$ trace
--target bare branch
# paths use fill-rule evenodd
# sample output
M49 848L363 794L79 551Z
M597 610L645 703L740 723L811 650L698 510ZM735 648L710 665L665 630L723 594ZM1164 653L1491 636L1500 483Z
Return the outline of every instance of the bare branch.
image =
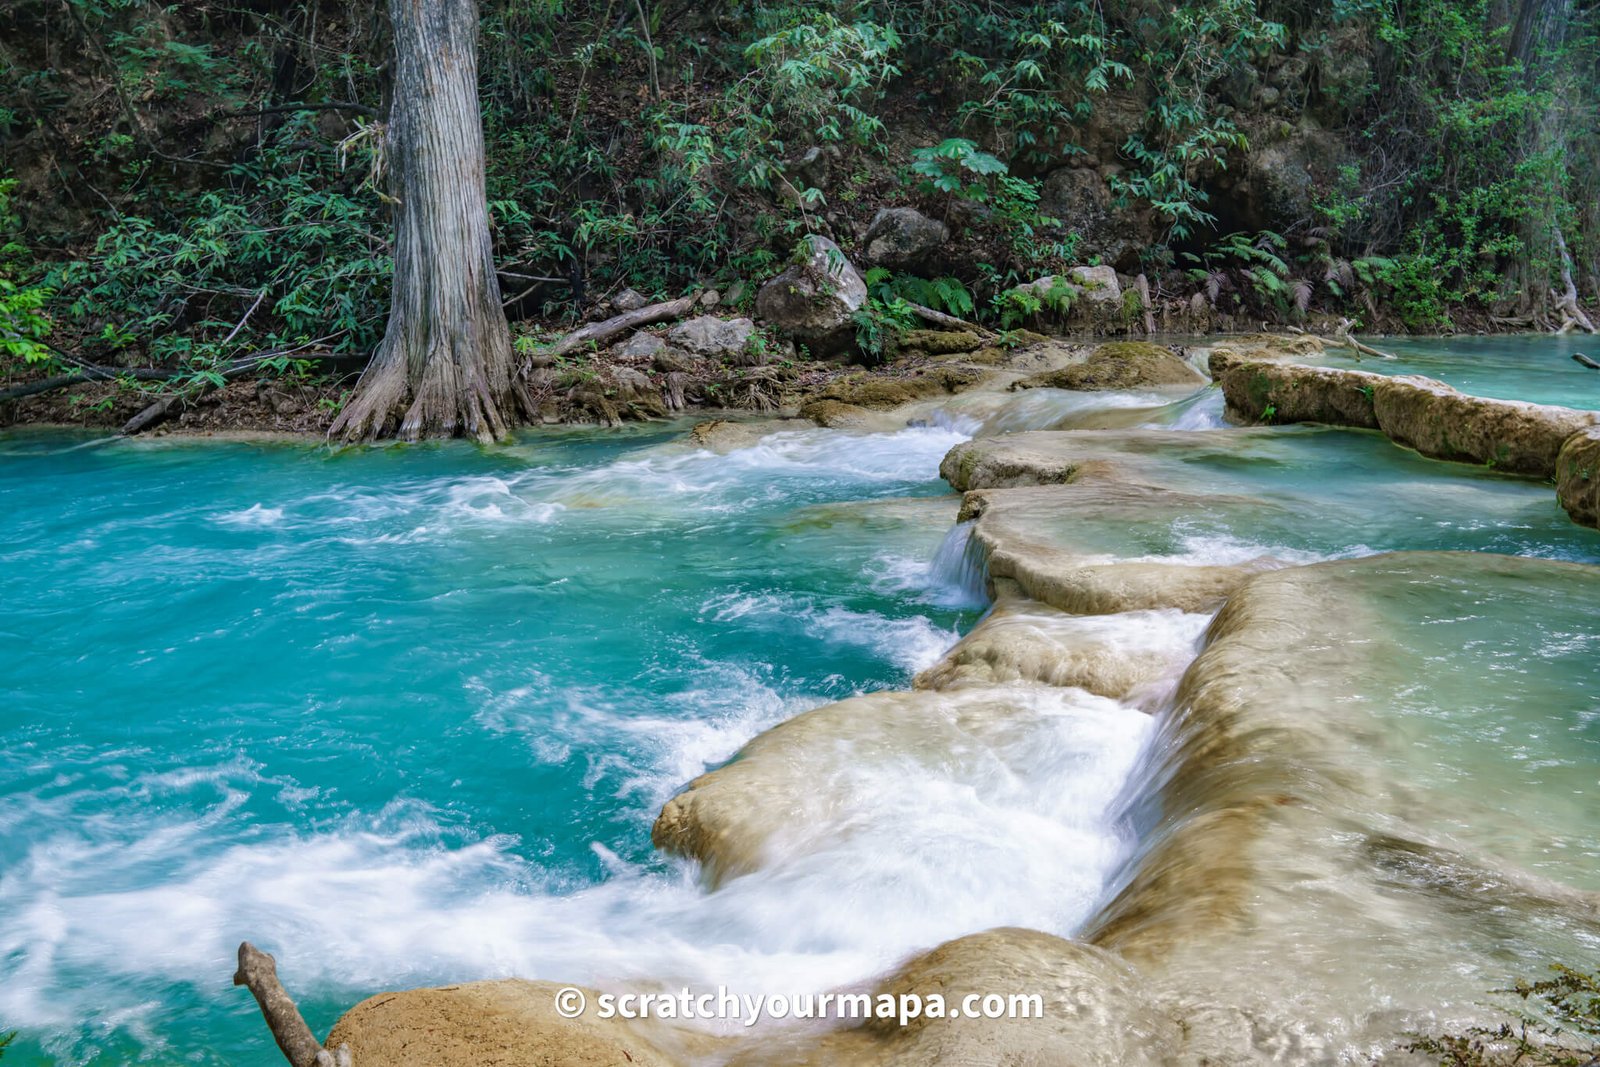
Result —
M350 1067L351 1059L348 1046L342 1045L334 1052L325 1049L310 1030L299 1010L278 979L274 956L261 951L246 940L238 948L238 968L233 977L233 985L247 987L256 1000L275 1041L292 1067Z

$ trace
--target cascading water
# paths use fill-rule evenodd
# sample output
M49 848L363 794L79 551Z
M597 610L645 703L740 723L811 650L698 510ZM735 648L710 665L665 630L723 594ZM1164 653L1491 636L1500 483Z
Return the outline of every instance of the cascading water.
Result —
M0 436L0 581L10 648L0 679L0 1027L23 1030L6 1061L273 1063L250 1004L227 984L233 945L248 936L278 951L318 1032L359 997L381 989L508 975L587 981L689 982L777 993L860 983L950 936L1013 923L1074 935L1125 881L1157 816L1125 806L1163 783L1160 711L1193 653L1204 616L1172 610L1071 617L1026 604L997 607L984 625L1050 655L1009 660L994 651L953 667L997 680L984 687L903 693L987 608L985 551L934 474L946 451L980 429L976 400L895 433L783 432L720 456L675 443L677 429L542 435L493 454L452 446L337 454L288 446L92 442L57 433ZM1046 395L990 402L983 434L1106 417L1113 429L1084 438L1136 478L1213 495L1174 513L1044 506L1018 529L1095 562L1300 563L1408 547L1486 550L1596 562L1595 540L1554 511L1547 488L1424 461L1364 434L1271 430L1212 441L1217 391L1187 398ZM671 794L770 726L841 699L806 720L830 743L801 779L833 805L771 825L755 870L708 889L693 868L651 849L649 825ZM1437 671L1398 664L1363 702L1405 688L1405 727L1436 762L1397 760L1395 773L1478 794L1503 769L1485 732L1581 783L1600 763L1588 750L1595 719L1526 716L1546 690L1516 690L1436 729L1451 677L1470 678L1471 655ZM1552 693L1581 691L1583 628L1496 628L1500 606L1457 636L1501 664L1544 662ZM1580 803L1561 817L1567 855L1584 855L1592 822ZM1317 944L1252 944L1250 952L1319 959ZM1460 828L1449 855L1497 846ZM1485 823L1506 835L1520 808Z

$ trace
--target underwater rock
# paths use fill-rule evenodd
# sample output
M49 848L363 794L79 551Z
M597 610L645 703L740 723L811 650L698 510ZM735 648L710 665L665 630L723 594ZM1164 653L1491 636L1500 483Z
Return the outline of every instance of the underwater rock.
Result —
M1558 457L1556 474L1558 498L1562 506L1573 520L1583 525L1600 528L1600 427L1573 434L1564 444Z
M873 988L871 996L941 996L947 1006L959 1009L967 996L1038 994L1043 1016L1036 1018L914 1018L902 1027L898 1019L873 1019L839 1032L793 1038L788 1048L778 1041L735 1057L729 1067L923 1067L935 1064L1003 1064L1018 1067L1109 1067L1172 1063L1172 1053L1185 1043L1185 1030L1152 1001L1142 977L1110 953L1036 930L1001 927L952 940L911 959Z
M1083 361L1031 376L1016 383L1012 388L1057 388L1073 390L1098 390L1127 389L1165 385L1199 385L1204 383L1204 377L1185 361L1167 348L1144 341L1125 341L1100 344L1093 349Z
M674 1067L685 1059L670 1057L641 1032L645 1025L619 1019L603 1020L592 1009L577 1019L566 1019L555 1011L555 996L563 987L555 983L510 979L379 994L357 1004L336 1022L325 1043L331 1048L348 1043L354 1064L364 1067L592 1067L629 1063L641 1067ZM587 1001L593 1006L597 993L586 989Z
M804 258L762 286L756 297L756 312L782 333L809 348L813 356L827 356L853 347L855 327L853 316L866 302L867 292L862 278L834 242L816 235L806 238Z

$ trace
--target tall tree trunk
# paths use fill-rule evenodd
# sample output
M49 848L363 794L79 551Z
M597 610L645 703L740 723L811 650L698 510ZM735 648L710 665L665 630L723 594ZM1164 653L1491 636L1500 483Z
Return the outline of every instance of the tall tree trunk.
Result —
M485 152L477 90L477 13L475 0L390 0L396 70L385 148L396 212L395 264L390 314L386 331L351 399L329 432L348 441L394 435L406 439L463 434L485 442L504 437L512 424L533 411L527 393L513 378L510 338L492 257L485 188Z

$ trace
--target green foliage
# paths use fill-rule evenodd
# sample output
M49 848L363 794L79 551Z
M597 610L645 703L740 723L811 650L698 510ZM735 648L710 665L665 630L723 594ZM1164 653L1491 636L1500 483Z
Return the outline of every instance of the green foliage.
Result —
M1495 992L1517 996L1519 1003L1512 1011L1512 1019L1495 1027L1470 1027L1465 1033L1418 1037L1404 1048L1427 1055L1443 1067L1496 1067L1515 1064L1527 1067L1582 1067L1600 1056L1600 975L1554 965L1554 977L1536 982L1520 980L1512 987Z
M1076 291L1066 277L1052 276L1048 285L1033 284L1013 287L997 293L992 302L992 310L1003 328L1007 330L1033 321L1046 312L1064 315L1069 311L1076 296Z
M50 273L61 317L113 352L132 348L151 364L192 367L196 382L214 383L224 361L258 351L318 343L331 349L370 349L379 335L390 266L385 242L377 235L376 194L348 173L340 174L336 146L315 139L313 121L308 114L285 124L255 158L232 168L229 188L175 198L165 221L129 214L114 222L97 240L92 257L59 264Z
M15 1031L4 1034L0 1034L0 1057L3 1057L5 1048L13 1042L17 1035Z
M15 179L0 180L0 370L13 363L37 364L50 361L54 355L44 341L50 334L53 325L43 309L52 294L50 287L28 283L35 270L31 253L15 236L18 226L12 203Z

